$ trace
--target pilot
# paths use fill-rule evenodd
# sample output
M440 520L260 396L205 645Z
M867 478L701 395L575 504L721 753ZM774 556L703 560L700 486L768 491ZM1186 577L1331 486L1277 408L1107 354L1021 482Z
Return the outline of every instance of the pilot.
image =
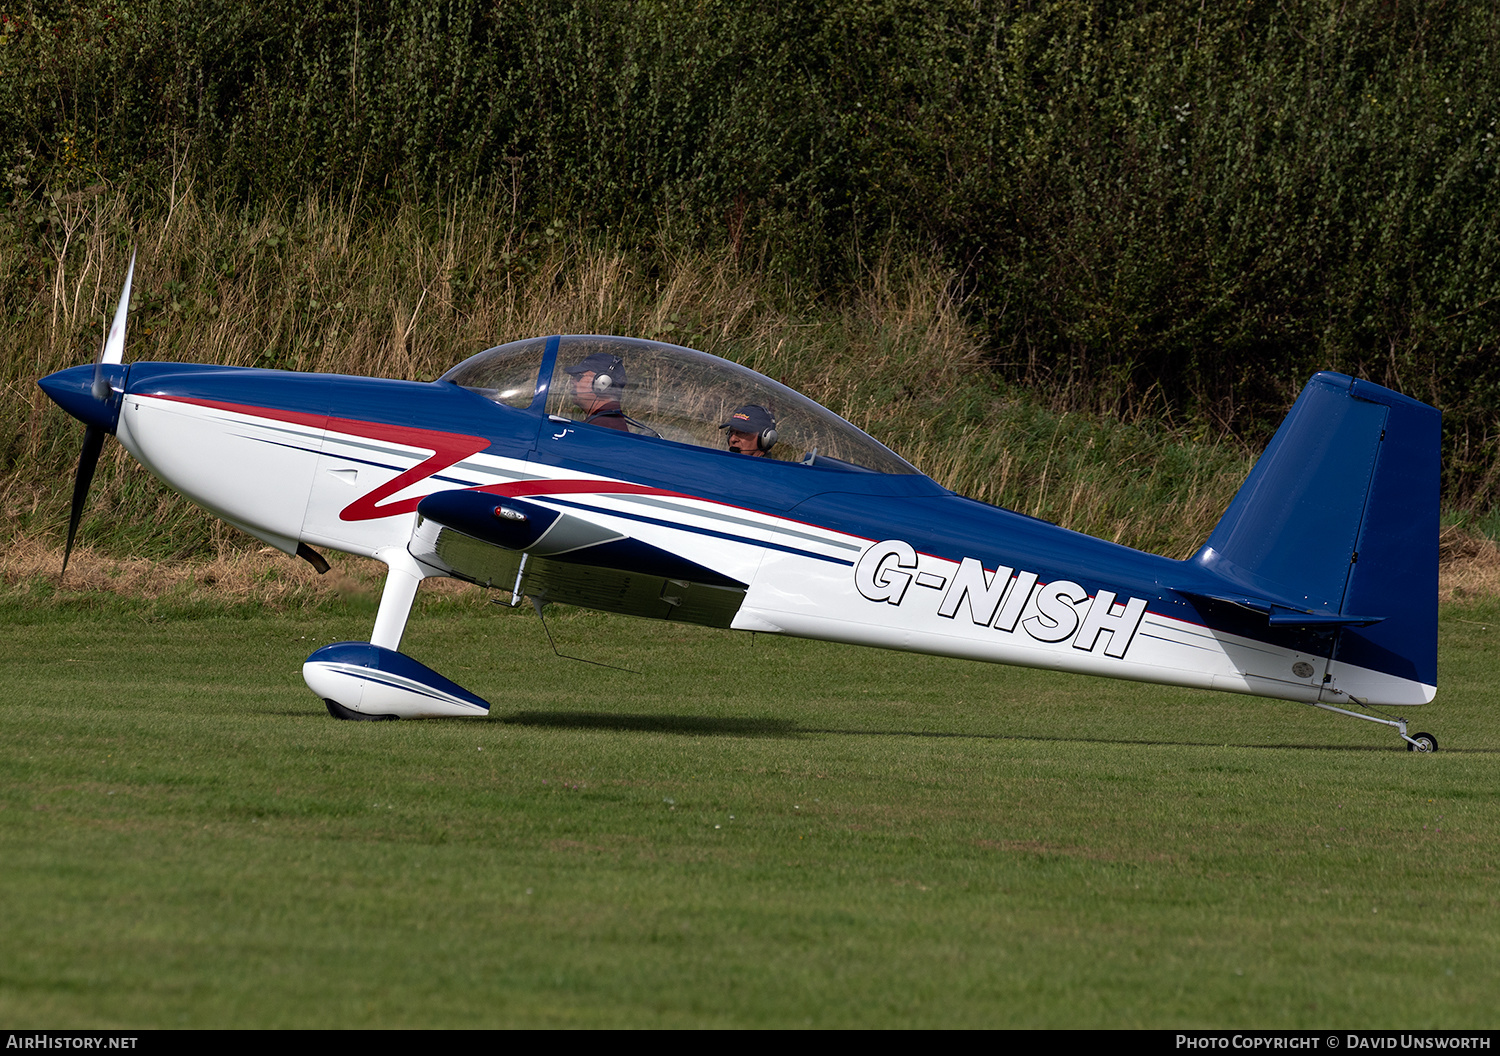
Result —
M752 457L764 457L771 449L778 439L775 420L767 409L759 405L743 405L731 415L729 420L720 426L721 430L728 430L727 442L729 450Z
M585 415L584 423L629 432L629 420L623 411L620 399L627 381L622 360L611 353L600 352L587 357L565 370L573 378L573 396L575 404Z

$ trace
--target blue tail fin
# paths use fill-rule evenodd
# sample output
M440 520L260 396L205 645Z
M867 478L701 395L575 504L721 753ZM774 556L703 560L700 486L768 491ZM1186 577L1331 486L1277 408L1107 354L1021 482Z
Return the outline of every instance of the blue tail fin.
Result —
M1436 686L1437 565L1440 412L1379 385L1324 372L1311 379L1194 562L1226 584L1225 596L1265 611L1273 622L1338 629L1334 660Z

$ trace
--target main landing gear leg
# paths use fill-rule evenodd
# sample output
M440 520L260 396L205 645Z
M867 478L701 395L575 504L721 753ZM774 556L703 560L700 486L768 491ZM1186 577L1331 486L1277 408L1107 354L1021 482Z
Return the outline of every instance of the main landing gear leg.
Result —
M1355 718L1395 727L1399 735L1407 744L1408 751L1427 753L1435 752L1438 748L1437 738L1429 733L1421 732L1408 736L1406 720L1402 719L1387 719L1382 717L1369 715L1340 708L1322 702L1309 702L1312 706L1347 716Z
M390 650L398 650L418 587L429 572L402 547L382 549L376 556L388 565L388 573L371 638L371 644Z
M302 673L310 689L323 699L331 715L338 719L369 720L438 717L484 717L489 710L489 703L398 651L419 582L431 573L402 547L380 551L376 556L388 565L389 571L370 642L340 642L321 648L308 657Z

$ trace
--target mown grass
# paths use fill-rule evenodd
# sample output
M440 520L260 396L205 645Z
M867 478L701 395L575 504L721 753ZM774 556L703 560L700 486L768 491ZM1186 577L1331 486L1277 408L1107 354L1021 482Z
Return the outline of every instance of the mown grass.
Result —
M1438 701L1419 716L1444 746L1434 757L1408 755L1385 730L1287 704L560 611L552 621L564 651L637 670L637 675L553 658L533 615L487 605L478 591L423 601L404 648L495 701L490 721L336 724L300 682L299 663L318 643L368 634L368 604L338 601L289 616L195 602L9 598L0 609L10 640L0 721L0 1017L17 1026L427 1026L431 1025L1492 1027L1494 965L1500 943L1495 854L1500 736L1491 720L1500 610L1493 602L1444 609Z

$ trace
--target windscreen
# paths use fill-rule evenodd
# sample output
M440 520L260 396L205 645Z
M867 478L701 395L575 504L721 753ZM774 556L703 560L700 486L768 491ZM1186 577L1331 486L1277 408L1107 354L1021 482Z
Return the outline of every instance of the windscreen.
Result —
M496 402L521 409L528 408L533 401L548 338L543 337L514 342L486 350L471 357L448 371L438 380L451 382L477 392Z

